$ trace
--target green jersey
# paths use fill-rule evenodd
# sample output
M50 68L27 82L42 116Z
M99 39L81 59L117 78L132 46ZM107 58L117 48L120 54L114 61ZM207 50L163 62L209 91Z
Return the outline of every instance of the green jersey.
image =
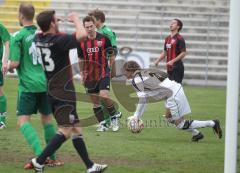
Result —
M5 42L10 40L10 35L6 28L4 27L2 23L0 23L0 67L2 66L2 62L3 50L3 43L5 43Z
M111 43L112 47L117 47L116 35L110 28L105 25L104 26L98 29L97 28L97 32L101 33L107 36L109 39Z
M17 71L19 78L19 91L36 93L37 92L45 92L47 88L46 85L46 80L44 72L41 65L35 55L36 51L36 47L33 41L37 29L36 26L32 25L33 26L26 26L24 27L13 35L10 42L10 55L9 59L12 61L17 61L21 64L17 67Z

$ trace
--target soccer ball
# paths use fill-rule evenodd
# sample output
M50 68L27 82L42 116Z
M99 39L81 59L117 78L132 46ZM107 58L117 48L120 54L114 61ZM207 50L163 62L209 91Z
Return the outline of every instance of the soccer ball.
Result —
M144 124L142 120L134 117L129 117L128 120L127 125L129 130L133 133L140 133L143 128L144 128Z

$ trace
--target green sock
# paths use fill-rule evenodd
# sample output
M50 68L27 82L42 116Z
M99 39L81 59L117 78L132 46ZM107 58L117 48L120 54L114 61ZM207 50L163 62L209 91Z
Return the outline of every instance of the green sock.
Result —
M44 124L43 128L44 126L44 135L46 143L47 145L49 142L56 133L56 131L53 124L47 123L48 124ZM56 160L56 154L54 153L51 157L50 155L50 159L55 160Z
M104 114L104 118L107 125L108 127L111 123L111 121L109 113L105 107L103 108L104 110L103 109Z
M36 131L31 125L29 122L27 122L23 124L20 128L21 133L22 133L26 140L33 150L35 155L38 156L42 153L42 150L40 142L38 135Z
M7 106L7 100L5 95L1 96L0 97L0 122L2 122L7 123L5 121L6 117L6 113L5 115Z
M111 124L110 117L109 113L107 109L107 104L106 106L105 102L101 101L101 105L103 110L104 115L104 119L105 121L107 126L109 126Z

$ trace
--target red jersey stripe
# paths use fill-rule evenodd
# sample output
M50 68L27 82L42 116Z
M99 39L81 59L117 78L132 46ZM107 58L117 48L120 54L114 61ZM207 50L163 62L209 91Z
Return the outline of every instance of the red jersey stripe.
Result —
M99 62L99 54L100 52L99 51L95 51L94 54L95 60L94 58L95 62L94 65L95 79L98 81L99 80L101 76L100 71L101 73L101 64ZM98 47L98 40L94 40L94 47Z
M101 66L102 70L102 75L101 73L103 79L106 75L106 62L107 64L106 55L106 50L105 49L106 39L104 38L101 39L102 43L102 49L103 47L102 52L102 57L101 55L102 59L102 68Z
M86 80L87 74L86 76L87 69L88 71L86 63L87 59L87 56L85 51L83 51L83 58L84 58L83 62L84 60L83 64L83 68L84 80ZM82 50L85 50L85 46L84 42L80 42L80 46Z
M93 68L92 64L93 60L93 56L91 55L93 55L91 50L92 46L92 40L88 40L87 43L87 49L88 59L86 63L88 63L88 80L92 81L94 78L94 76L92 76L93 72Z

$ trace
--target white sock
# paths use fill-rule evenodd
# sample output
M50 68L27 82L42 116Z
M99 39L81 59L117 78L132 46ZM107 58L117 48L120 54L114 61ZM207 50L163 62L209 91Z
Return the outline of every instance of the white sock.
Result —
M195 129L207 127L213 127L215 124L212 120L204 121L193 120L193 121L190 126L189 128Z
M186 131L192 133L192 136L194 136L200 133L199 132L199 131L195 129L191 128L183 130ZM184 122L186 121L183 121L178 125L175 127L177 128L182 130L182 129L184 125Z
M200 132L198 130L194 129L186 129L187 132L191 132L192 134L192 136L198 135Z

